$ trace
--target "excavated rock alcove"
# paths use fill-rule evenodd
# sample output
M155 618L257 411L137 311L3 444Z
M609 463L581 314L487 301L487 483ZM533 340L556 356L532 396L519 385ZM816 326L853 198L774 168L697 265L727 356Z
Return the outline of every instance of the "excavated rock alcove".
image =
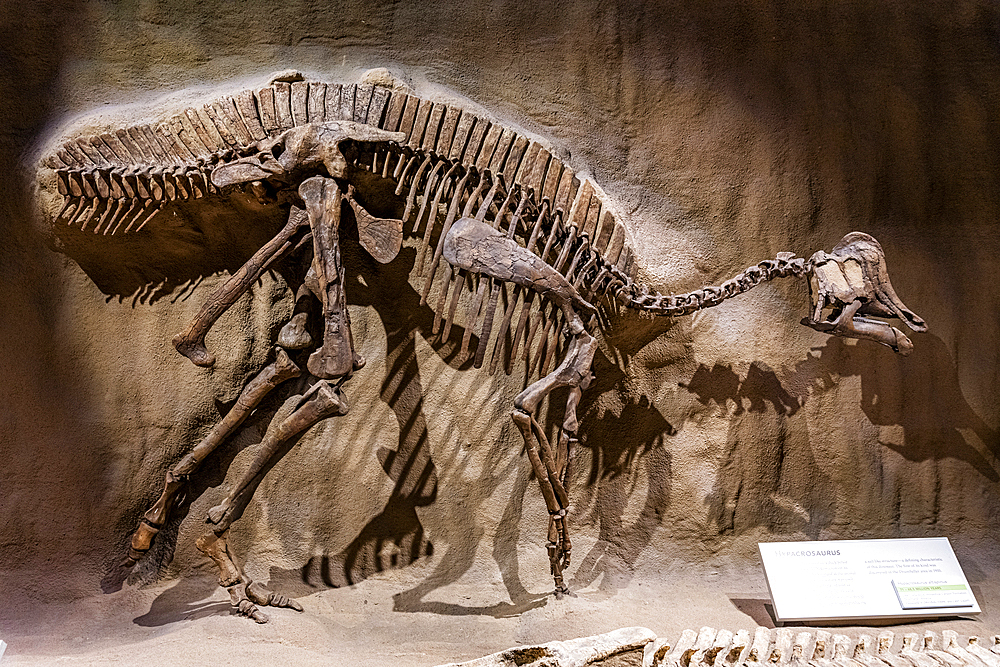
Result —
M522 643L541 643L642 625L663 637L687 628L771 625L757 541L949 536L984 611L982 617L931 624L978 636L998 631L1000 488L998 384L1000 205L1000 11L991 3L842 3L610 2L321 4L41 2L0 7L5 42L0 109L0 203L5 242L0 247L3 427L0 431L0 629L10 664L44 664L62 655L72 664L132 664L140 654L157 664L276 662L429 665L472 658ZM178 208L175 222L96 244L89 231L51 228L51 183L37 182L39 157L71 133L151 118L222 92L266 85L273 73L292 68L318 80L352 82L378 67L424 98L460 102L549 145L554 155L598 184L630 233L640 279L663 292L684 292L721 281L784 250L806 257L858 229L880 240L896 292L929 326L905 358L876 343L830 337L800 325L810 305L803 281L779 279L696 315L675 319L616 314L595 361L596 378L580 403L580 440L571 463L573 562L566 581L577 596L554 600L545 549L547 514L509 410L525 376L470 369L429 339L433 313L421 305L410 246L391 264L379 265L354 246L345 250L354 338L369 364L344 386L352 411L314 427L269 471L231 539L249 574L302 601L305 613L276 609L266 627L232 615L209 562L194 546L207 512L244 471L284 397L277 392L203 465L152 550L126 578L119 570L138 519L160 494L165 472L229 410L246 381L267 362L278 329L292 311L292 291L280 271L266 273L208 333L219 363L211 370L193 366L169 344L215 289L281 227L283 219L247 198Z

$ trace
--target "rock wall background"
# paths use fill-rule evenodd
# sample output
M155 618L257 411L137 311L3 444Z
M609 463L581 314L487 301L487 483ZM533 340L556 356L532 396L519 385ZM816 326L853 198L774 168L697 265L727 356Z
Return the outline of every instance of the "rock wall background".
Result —
M224 317L208 337L220 360L214 372L189 365L169 344L218 283L253 250L254 232L205 248L177 238L156 270L135 266L127 248L79 264L52 250L33 204L35 161L43 145L77 116L99 111L106 120L222 86L265 83L270 73L291 67L326 80L353 79L370 67L386 67L422 93L465 96L507 122L549 139L577 170L588 170L628 216L647 280L663 290L682 291L717 281L779 251L829 250L848 230L865 230L881 240L896 291L930 325L906 360L877 345L829 339L798 324L808 305L804 285L780 282L673 324L627 316L607 339L594 386L585 398L574 480L576 544L569 585L617 588L668 563L746 563L756 557L756 540L948 535L965 541L991 541L1000 521L998 370L999 189L1000 11L991 3L564 2L280 3L94 2L4 5L0 113L0 202L4 239L0 253L0 404L0 588L5 595L57 601L115 588L114 570L137 519L159 494L164 471L210 428L268 356L271 331L291 304L281 277L268 277ZM351 294L355 336L370 364L349 385L352 414L314 428L269 474L233 538L252 575L303 587L338 585L431 557L436 567L396 601L405 608L434 610L434 591L458 579L481 584L483 605L503 605L548 590L543 506L507 412L522 380L458 369L426 342L429 313L416 307L404 253L392 266L348 258L349 270L364 277ZM281 398L278 394L199 473L187 502L132 581L173 577L207 565L193 546L205 514L247 464Z

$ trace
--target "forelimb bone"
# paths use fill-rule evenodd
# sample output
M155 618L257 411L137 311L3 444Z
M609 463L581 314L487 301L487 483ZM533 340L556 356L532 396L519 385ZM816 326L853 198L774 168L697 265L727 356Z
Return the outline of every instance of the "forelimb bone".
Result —
M293 207L290 212L288 222L278 234L262 247L234 274L219 287L208 299L185 331L176 335L172 342L177 351L188 358L197 366L209 367L215 364L215 356L207 350L204 344L205 335L211 327L250 287L279 256L293 247L291 239L298 230L308 224L305 212L301 208Z
M299 376L301 372L282 349L278 348L276 360L264 369L246 385L236 402L229 411L191 452L187 454L167 472L163 491L159 499L144 515L131 540L126 566L132 566L148 551L156 535L168 519L177 495L190 476L205 458L237 428L269 392L283 382Z
M511 417L523 436L530 463L536 476L550 516L547 545L557 597L567 592L562 573L570 562L571 545L566 524L569 501L564 482L570 441L575 435L577 424L575 409L582 392L589 384L596 341L585 329L578 309L590 313L595 310L561 274L537 256L489 225L472 218L462 218L451 227L444 242L443 255L452 266L495 279L512 282L536 292L550 300L564 313L572 338L565 357L555 370L531 385L516 397ZM559 434L558 451L554 453L541 427L534 416L541 401L558 387L571 387L563 422L565 433Z

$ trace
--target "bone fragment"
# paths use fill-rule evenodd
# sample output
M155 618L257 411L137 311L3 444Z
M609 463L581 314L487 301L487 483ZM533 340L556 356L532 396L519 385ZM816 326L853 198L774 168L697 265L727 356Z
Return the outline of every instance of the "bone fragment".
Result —
M390 94L388 103L382 128L388 131L397 131L399 127L400 121L407 98L407 96L402 93L395 92Z
M549 164L544 183L539 194L541 200L548 200L552 202L556 196L559 185L560 185L563 165L559 160L552 158Z
M389 98L390 92L389 90L380 86L375 86L373 90L372 97L368 110L367 116L364 122L371 125L382 127L383 118Z
M745 664L751 667L756 667L768 661L769 655L768 651L771 641L771 634L769 629L758 627L755 631L754 638L749 651L747 654Z
M596 193L591 195L590 205L587 211L586 218L582 232L590 239L594 239L601 210L601 202Z
M272 86L274 90L274 96L275 114L278 125L281 131L292 129L296 125L292 116L291 103L291 84L284 82L275 82ZM351 120L351 116L340 116L346 120Z
M533 162L530 169L525 176L522 185L535 193L538 198L541 199L543 185L545 181L545 177L551 156L548 150L544 149L540 149Z
M963 651L968 654L976 658L988 667L1000 667L1000 655L991 651L980 643L979 637L973 636L968 638L967 646L963 647L958 646L957 641L948 643L948 649L957 655L963 655ZM951 639L951 635L946 638Z
M414 123L421 100L417 97L412 95L408 95L401 115L398 131L405 135L405 142L409 141L414 129Z
M91 136L88 141L89 145L100 157L103 163L101 166L117 166L119 162L118 158L108 146L104 142L100 136Z
M714 628L705 626L701 628L694 646L692 648L691 653L686 659L688 663L691 667L704 667L706 653L712 650L718 633ZM707 662L710 664L714 661L714 653L712 659Z
M424 264L433 231L438 228L437 222L439 217L438 207L444 194L453 182L454 175L459 166L455 162L440 181L434 193L433 199L429 209L428 220L418 253L416 267L417 275L423 275ZM436 267L432 265L432 272Z
M184 147L191 155L195 159L209 155L210 151L201 141L184 114L170 118L168 123L176 142Z
M684 630L673 648L661 656L654 655L653 660L652 667L689 667L689 661L690 657L695 651L694 647L699 635L692 630Z
M425 107L422 103L415 123L410 145L415 149L428 153L432 152L436 144L438 131L445 107L441 104L432 104L428 102Z
M233 98L229 97L224 97L219 100L219 107L228 122L230 127L235 131L237 137L242 145L247 146L254 142L253 134L247 126L240 113Z
M511 147L503 168L503 175L506 183L513 183L529 143L526 137L518 135L515 139Z
M128 150L115 135L108 133L104 133L100 135L100 139L104 144L111 151L115 158L115 160L119 166L125 166L129 165L133 162L133 158Z
M77 148L85 157L85 164L100 166L108 166L108 162L97 150L92 144L89 137L79 138L75 143Z
M411 229L411 234L418 235L421 222L430 204L432 196L432 192L437 193L434 187L439 181L439 175L443 170L446 162L442 160L438 160L435 164L433 169L426 180L424 192L421 201L421 206ZM428 228L432 225L433 220L436 216L438 196L435 196L435 203L431 208L431 217L428 221ZM457 165L453 165L448 173L450 174ZM423 249L417 254L422 256ZM422 249L426 245L422 243ZM421 272L418 268L418 274Z
M583 667L596 664L618 655L634 652L641 657L643 648L655 639L655 635L647 628L633 627L613 631L605 634L565 641L556 641L534 646L521 646L463 663L450 663L439 667L536 667Z
M348 192L348 201L354 211L357 223L360 244L380 263L386 264L396 257L401 247L403 236L403 220L380 218L373 216L359 204L353 196L353 186Z
M730 645L722 650L718 655L714 663L714 667L735 667L744 663L746 655L750 649L750 639L748 630L741 629L736 632Z
M374 89L374 85L367 83L357 84L355 91L355 103L350 120L361 123L367 123L369 106L370 106Z
M319 122L324 122L326 119L326 113L325 100L327 92L327 84L320 82L308 82L308 89L306 111L308 122L312 123Z
M452 160L459 161L465 150L466 144L468 143L469 133L477 119L473 114L463 111L460 116L455 131L448 156Z
M499 178L503 178L503 173L509 152L516 135L513 131L507 128L503 128L495 149L488 165L483 166L488 169L493 173ZM511 182L507 179L504 179L505 182Z
M118 140L126 149L130 153L132 163L136 164L147 161L148 158L143 148L138 143L129 133L126 129L119 129L114 133Z
M214 124L203 111L195 108L189 108L184 112L195 131L198 135L200 140L205 146L209 148L210 153L218 153L226 150L228 146Z
M959 658L947 650L947 646L938 646L938 635L934 632L928 629L923 636L923 652L947 667L964 667L966 661Z
M436 145L433 150L440 156L446 157L448 156L455 133L461 111L460 107L453 106L445 108L440 131L437 138Z
M465 165L474 165L488 131L491 125L489 121L479 118L475 118L475 122L470 132L465 149L460 159Z
M340 101L343 91L343 86L340 84L328 84L325 99L325 120L328 122L341 119L340 110Z
M432 161L433 156L428 152L413 178L409 190L402 218L403 221L408 220L414 206L416 195L423 177Z
M354 92L354 112L350 119L357 123L368 123L371 125L378 125L368 121L368 110L372 102L372 97L375 92L375 86L369 83L363 83L358 85Z
M322 346L310 355L307 366L310 372L317 377L328 379L349 376L355 368L356 358L347 307L344 280L344 268L340 260L339 237L340 212L343 195L334 180L320 176L315 176L303 182L298 191L305 202L314 245L314 256L313 265L317 277L318 289L317 297L321 300L324 325L324 334Z
M503 128L499 125L493 124L489 128L485 135L482 147L475 162L476 168L481 171L485 171L489 168L492 157L497 148Z
M308 109L309 91L309 83L304 81L291 83L291 112L293 124L296 126L306 125L309 121Z
M438 243L431 261L429 272L422 291L420 304L425 306L443 250L444 240L450 228L457 216L459 205L469 179L473 174L472 170L468 170L459 182L454 191L448 211L440 233ZM442 268L444 276L442 298L446 296L451 274L450 267L446 266ZM440 306L436 312L440 314Z

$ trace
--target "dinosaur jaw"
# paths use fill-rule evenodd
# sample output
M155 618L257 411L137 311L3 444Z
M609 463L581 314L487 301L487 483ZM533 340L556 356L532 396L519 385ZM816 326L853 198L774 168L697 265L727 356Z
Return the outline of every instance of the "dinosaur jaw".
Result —
M809 318L803 318L801 323L820 332L845 338L869 340L888 346L901 355L906 357L913 349L912 342L903 332L883 321L861 316L855 316L845 317L847 309L840 316L833 320L827 319L816 321Z

